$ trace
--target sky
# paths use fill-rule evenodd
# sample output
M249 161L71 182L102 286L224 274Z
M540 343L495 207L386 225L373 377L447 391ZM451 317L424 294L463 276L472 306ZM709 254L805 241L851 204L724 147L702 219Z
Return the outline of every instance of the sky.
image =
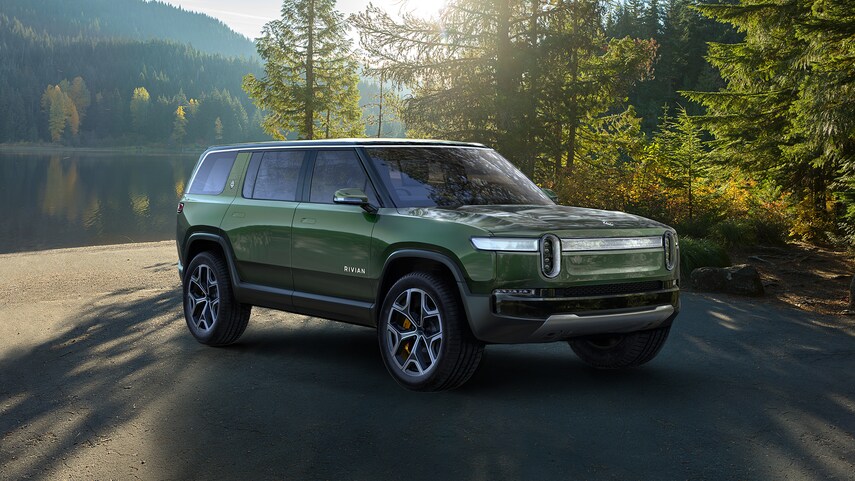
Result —
M252 39L260 36L261 30L265 23L279 16L282 0L160 0L166 3L181 7L187 10L204 13L220 20L234 30ZM438 12L446 0L371 0L373 4L384 9L393 14L408 12L423 16L430 16ZM370 0L337 0L337 9L346 15L364 10Z

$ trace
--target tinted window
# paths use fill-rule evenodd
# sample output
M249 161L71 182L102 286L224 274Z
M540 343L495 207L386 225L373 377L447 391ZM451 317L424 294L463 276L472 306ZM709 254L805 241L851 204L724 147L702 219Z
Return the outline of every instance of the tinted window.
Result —
M397 148L366 148L366 150L398 207L415 207L434 206L449 207L465 205L548 205L554 204L540 189L509 162L494 151L487 149L444 147L440 148L401 147Z
M311 184L310 201L317 203L332 203L335 192L340 189L351 188L357 188L364 191L373 205L378 205L375 192L354 151L319 151L316 158Z
M224 189L228 177L238 152L217 152L207 155L198 169L188 191L191 194L220 194Z
M263 152L257 152L252 154L250 162L246 172L242 194L243 198L252 198L252 196L259 167Z
M296 197L300 171L305 157L305 151L280 151L266 152L262 155L254 155L250 163L244 187L244 197L257 199L272 200L295 201Z

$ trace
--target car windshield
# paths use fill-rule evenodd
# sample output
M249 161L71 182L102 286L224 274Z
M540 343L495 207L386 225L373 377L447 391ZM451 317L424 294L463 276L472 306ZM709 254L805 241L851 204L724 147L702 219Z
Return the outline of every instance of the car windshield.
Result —
M467 205L549 205L554 204L540 189L509 162L493 150L482 148L450 147L367 147L367 152L398 207L425 207L429 206L452 207Z

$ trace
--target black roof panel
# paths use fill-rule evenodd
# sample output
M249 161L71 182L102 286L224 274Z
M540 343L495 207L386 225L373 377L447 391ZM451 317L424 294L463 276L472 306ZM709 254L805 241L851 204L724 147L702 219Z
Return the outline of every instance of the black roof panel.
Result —
M207 151L254 149L302 146L309 147L320 147L333 145L340 146L447 146L487 148L483 144L441 140L389 138L346 138L344 139L304 140L284 141L275 141L212 146Z

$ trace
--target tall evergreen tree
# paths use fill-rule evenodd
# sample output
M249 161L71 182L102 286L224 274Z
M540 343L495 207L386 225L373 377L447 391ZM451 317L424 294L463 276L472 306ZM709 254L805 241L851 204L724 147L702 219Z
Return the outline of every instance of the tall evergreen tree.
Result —
M343 131L361 132L357 85L357 64L349 41L343 15L335 9L335 0L285 0L282 5L281 18L267 23L257 43L257 49L265 64L262 79L250 74L244 78L243 87L259 108L267 112L263 124L265 131L278 138L283 138L290 132L296 132L300 138L312 139L316 137L315 126L329 115Z
M544 144L554 146L548 157L554 159L555 178L561 179L561 174L572 175L576 162L603 162L605 158L616 162L621 153L612 148L631 141L635 129L634 111L619 109L635 82L648 78L655 53L655 42L627 38L607 40L602 27L600 2L578 0L569 3L567 9L556 14L552 28L544 42L546 76L543 107L546 130L550 134L543 139Z
M174 113L174 118L172 135L171 137L174 142L181 144L186 135L186 129L187 121L183 104L179 105Z
M602 32L602 3L596 0L451 0L438 19L425 19L406 15L400 21L372 6L352 19L359 30L361 44L388 78L405 85L413 91L403 113L409 129L416 134L491 143L530 176L545 171L540 164L549 164L548 178L553 179L553 167L573 163L577 156L577 137L580 131L602 133L606 132L604 116L609 109L622 103L628 85L639 79L651 60L653 52L649 43L631 41L609 43ZM592 134L587 140L590 153L603 146L601 136Z
M687 112L685 108L680 108L676 117L669 117L666 106L661 129L654 137L652 147L656 158L663 168L663 180L669 189L683 193L686 207L685 215L690 223L693 219L695 212L695 192L698 179L706 177L709 170L706 151L703 145L701 137L701 131Z
M718 92L688 92L688 96L704 105L709 113L699 118L715 137L713 154L724 161L744 166L774 180L791 191L800 199L802 221L824 229L837 212L828 208L835 190L839 196L850 195L853 186L844 180L852 176L855 154L855 91L852 86L855 63L855 18L852 0L837 3L824 0L740 0L736 5L706 5L697 7L703 14L732 25L745 35L745 42L729 44L711 44L708 59L721 73L728 86ZM848 228L855 228L855 210L848 221Z

